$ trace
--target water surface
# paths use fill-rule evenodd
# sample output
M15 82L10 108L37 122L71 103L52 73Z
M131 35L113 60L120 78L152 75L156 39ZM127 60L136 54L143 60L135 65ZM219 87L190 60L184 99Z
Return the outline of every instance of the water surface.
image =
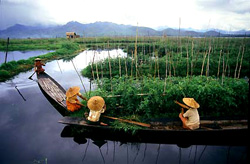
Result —
M55 52L52 50L35 50L31 51L9 51L7 54L7 62L12 61L17 61L23 59L27 59L31 57L42 55L46 54L50 52ZM0 64L4 63L5 62L6 52L0 51Z

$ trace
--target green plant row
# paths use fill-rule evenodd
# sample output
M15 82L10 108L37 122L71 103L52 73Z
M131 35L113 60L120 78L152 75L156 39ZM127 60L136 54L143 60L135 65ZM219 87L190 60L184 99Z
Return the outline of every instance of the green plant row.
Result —
M8 51L13 51L18 50L22 51L23 50L36 50L40 49L53 50L59 49L61 48L60 43L66 41L66 39L59 38L55 39L12 39L10 38L8 47ZM0 39L0 50L2 51L6 51L7 47L7 40L3 39Z
M250 66L249 62L250 58L250 38L187 38L189 37L179 38L156 37L152 38L148 37L143 38L139 38L136 46L137 48L137 55L135 58L135 41L133 42L130 37L126 43L121 39L120 43L117 38L98 39L84 42L86 47L93 48L107 48L112 46L116 48L123 48L129 58L125 59L119 59L111 60L110 64L108 59L97 63L97 70L95 64L89 66L83 70L83 75L90 78L97 78L97 72L102 77L110 77L109 69L111 65L111 71L113 76L128 75L132 72L135 76L137 71L138 75L153 76L157 76L161 78L165 78L166 74L172 76L202 75L213 76L244 77L250 75ZM136 62L138 67L136 71ZM166 65L167 67L167 73L166 70Z
M165 84L165 80L161 80L157 78L151 78L145 77L136 80L122 76L110 79L104 78L99 82L99 88L86 94L88 96L98 95L104 97L107 107L106 113L113 116L120 117L135 115L140 116L141 120L162 117L178 117L178 113L180 112L180 106L174 103L174 99L182 102L182 98L187 97L193 97L200 105L199 112L201 116L230 117L237 117L235 116L243 117L247 115L249 102L248 101L248 96L249 86L246 80L242 79L227 78L223 79L223 82L219 79L211 77L200 76L184 77L175 77L167 78Z
M196 57L190 58L187 61L186 57L178 55L174 56L168 56L166 61L166 56L159 58L152 58L146 55L138 55L137 66L136 65L136 60L131 58L121 58L107 59L100 61L96 63L92 63L82 70L82 75L92 79L105 77L110 79L110 67L111 69L111 76L145 76L149 76L163 78L167 76L179 76L184 77L188 75L200 75L215 76L222 77L220 76L234 77L235 75L241 77L249 76L250 72L249 63L247 60L242 60L241 70L239 71L240 64L240 60L234 57L230 57L226 54L222 54L219 61L219 56L215 57L210 57L209 62L209 68L207 67L208 63L208 59L204 60L204 57L200 55ZM223 56L224 58L224 65L223 62ZM165 70L167 66L167 71Z

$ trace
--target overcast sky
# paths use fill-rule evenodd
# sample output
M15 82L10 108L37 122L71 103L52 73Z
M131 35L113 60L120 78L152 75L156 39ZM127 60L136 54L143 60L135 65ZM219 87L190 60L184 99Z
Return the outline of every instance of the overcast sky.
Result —
M250 0L0 0L0 29L5 29L15 24L31 25L44 24L42 25L60 24L64 24L70 21L77 21L81 23L92 23L98 21L106 21L120 24L133 25L145 26L153 28L156 28L160 26L166 26L174 28L179 28L179 20L181 20L180 28L207 29L220 29L228 31L243 30L241 29L250 30Z

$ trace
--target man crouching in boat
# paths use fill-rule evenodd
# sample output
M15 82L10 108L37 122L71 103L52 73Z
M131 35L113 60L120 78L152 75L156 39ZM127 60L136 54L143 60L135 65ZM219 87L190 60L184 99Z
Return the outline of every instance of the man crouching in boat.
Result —
M88 100L87 105L90 110L89 114L87 118L88 122L92 124L95 124L108 125L101 122L99 122L99 121L101 114L105 112L106 108L105 102L103 98L99 96L94 96L92 97Z
M187 106L184 105L177 102L177 103L183 107L187 108L188 109L184 114L184 110L182 107L182 111L179 115L179 119L180 118L183 124L183 128L187 129L192 130L198 129L200 124L200 119L199 114L197 109L201 106L192 98L183 98L183 101Z
M67 90L66 95L66 101L67 109L72 112L79 110L82 106L83 106L85 105L81 104L77 97L78 96L82 99L88 101L86 100L88 99L81 95L82 94L78 91L80 91L80 87L76 86L72 87L71 87Z

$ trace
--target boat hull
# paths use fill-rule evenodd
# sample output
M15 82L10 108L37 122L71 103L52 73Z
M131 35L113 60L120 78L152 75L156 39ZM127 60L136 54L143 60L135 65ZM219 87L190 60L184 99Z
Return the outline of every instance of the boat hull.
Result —
M130 132L126 132L123 130L118 130L112 127L108 126L94 125L90 125L84 122L83 119L77 118L73 118L65 117L58 122L70 125L65 127L61 134L62 137L77 137L81 136L83 138L89 138L93 140L107 140L124 142L124 143L128 142L151 143L174 144L178 144L183 145L187 144L194 145L247 145L248 132L247 128L235 129L210 129L210 130L202 128L195 130L186 130L180 128L176 130L172 129L156 129L156 127L148 128L138 129L134 135Z
M67 109L65 100L66 98L66 92L62 86L58 83L51 77L47 74L46 73L42 73L38 75L37 76L38 80L38 84L40 89L44 95L48 100L54 107L62 116L66 116L70 113L69 112Z

